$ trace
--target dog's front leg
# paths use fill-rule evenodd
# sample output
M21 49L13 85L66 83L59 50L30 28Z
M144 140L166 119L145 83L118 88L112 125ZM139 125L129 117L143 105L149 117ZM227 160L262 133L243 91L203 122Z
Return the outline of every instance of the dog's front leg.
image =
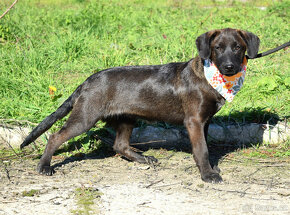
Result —
M208 149L206 143L204 134L204 130L205 122L201 122L203 121L196 119L199 117L188 117L185 121L185 125L188 131L189 136L192 146L192 148L194 159L200 171L201 177L203 181L208 182L221 182L222 180L221 176L216 172L218 171L213 170L210 164L209 159Z

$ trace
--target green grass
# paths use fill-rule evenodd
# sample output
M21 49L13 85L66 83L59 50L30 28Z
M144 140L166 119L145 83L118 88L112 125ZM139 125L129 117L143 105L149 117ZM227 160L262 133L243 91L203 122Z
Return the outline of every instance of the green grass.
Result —
M25 197L32 197L39 194L40 190L39 190L31 189L33 190L26 191L26 190L22 192L22 196Z
M237 152L231 153L234 155L241 155L246 159L248 158L246 157L253 158L269 158L286 159L288 158L289 160L290 153L289 149L289 145L288 143L288 147L278 147L280 146L262 144L262 145L255 147L242 149Z
M98 199L103 195L101 192L94 188L88 187L89 188L82 187L80 188L76 188L74 194L75 194L75 198L78 208L77 210L72 210L71 213L73 214L82 215L99 214L93 207L95 203L94 204L94 200Z
M93 73L109 67L130 65L161 64L177 61L187 61L197 54L195 39L201 34L212 29L229 27L243 29L257 34L261 40L260 50L265 51L289 40L289 1L250 1L243 3L236 1L181 1L171 0L167 1L139 0L132 1L126 0L101 0L97 1L75 0L28 0L18 2L15 6L0 22L0 119L6 119L27 120L33 122L39 122L58 107L73 91L82 82ZM249 61L245 86L232 103L227 103L218 114L222 119L241 121L265 122L270 119L276 118L283 119L288 117L290 111L289 98L289 51L282 50L272 55L263 58ZM4 0L0 2L0 13L4 11L13 1ZM57 88L54 96L49 94L48 86L53 86ZM260 10L260 6L266 6L267 10Z

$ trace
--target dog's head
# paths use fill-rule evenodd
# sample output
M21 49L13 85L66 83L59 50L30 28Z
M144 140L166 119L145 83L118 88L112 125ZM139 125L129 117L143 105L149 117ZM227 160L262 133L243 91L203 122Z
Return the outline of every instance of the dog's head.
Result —
M258 37L252 33L240 30L227 28L226 29L216 30L210 31L199 36L196 40L196 44L199 54L202 59L209 59L216 65L220 72L224 75L231 76L237 74L241 69L241 68L245 55L246 50L250 58L256 56L258 52L259 46L260 41Z

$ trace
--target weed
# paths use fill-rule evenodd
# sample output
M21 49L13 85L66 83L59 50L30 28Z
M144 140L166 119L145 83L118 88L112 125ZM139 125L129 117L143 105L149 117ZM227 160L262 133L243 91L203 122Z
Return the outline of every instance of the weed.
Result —
M204 184L198 184L197 187L200 188L204 188Z
M23 197L32 197L39 194L40 191L38 190L32 189L28 191L23 191L22 194Z
M240 150L240 154L246 156L246 157L259 158L288 158L290 154L289 148L274 146L276 145L270 145L262 144L262 145L254 147L255 148L249 148Z
M94 209L93 205L95 204L94 202L95 200L100 198L102 194L98 189L92 188L88 188L82 187L80 188L76 188L75 193L75 197L78 207L78 209L77 210L73 210L71 211L73 214L84 215L96 214L97 211Z

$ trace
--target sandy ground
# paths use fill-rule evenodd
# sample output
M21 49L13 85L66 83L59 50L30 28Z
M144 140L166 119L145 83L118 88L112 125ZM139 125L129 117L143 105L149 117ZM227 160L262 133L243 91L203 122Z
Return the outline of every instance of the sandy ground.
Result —
M219 165L224 182L219 184L209 184L202 181L191 156L187 153L179 152L168 154L163 150L164 156L159 159L159 164L155 166L150 166L127 161L117 156L94 157L86 155L79 158L65 159L55 155L53 161L57 166L55 175L49 177L37 174L35 170L38 159L25 159L5 160L1 161L0 202L0 215L15 214L96 214L115 215L122 214L126 215L145 214L170 214L175 215L200 214L204 215L211 214L290 214L289 162L275 162L271 160L265 161L250 159L223 159ZM77 188L97 191L92 204L84 210L85 206L79 204L76 192ZM23 194L32 190L36 192L31 196Z

